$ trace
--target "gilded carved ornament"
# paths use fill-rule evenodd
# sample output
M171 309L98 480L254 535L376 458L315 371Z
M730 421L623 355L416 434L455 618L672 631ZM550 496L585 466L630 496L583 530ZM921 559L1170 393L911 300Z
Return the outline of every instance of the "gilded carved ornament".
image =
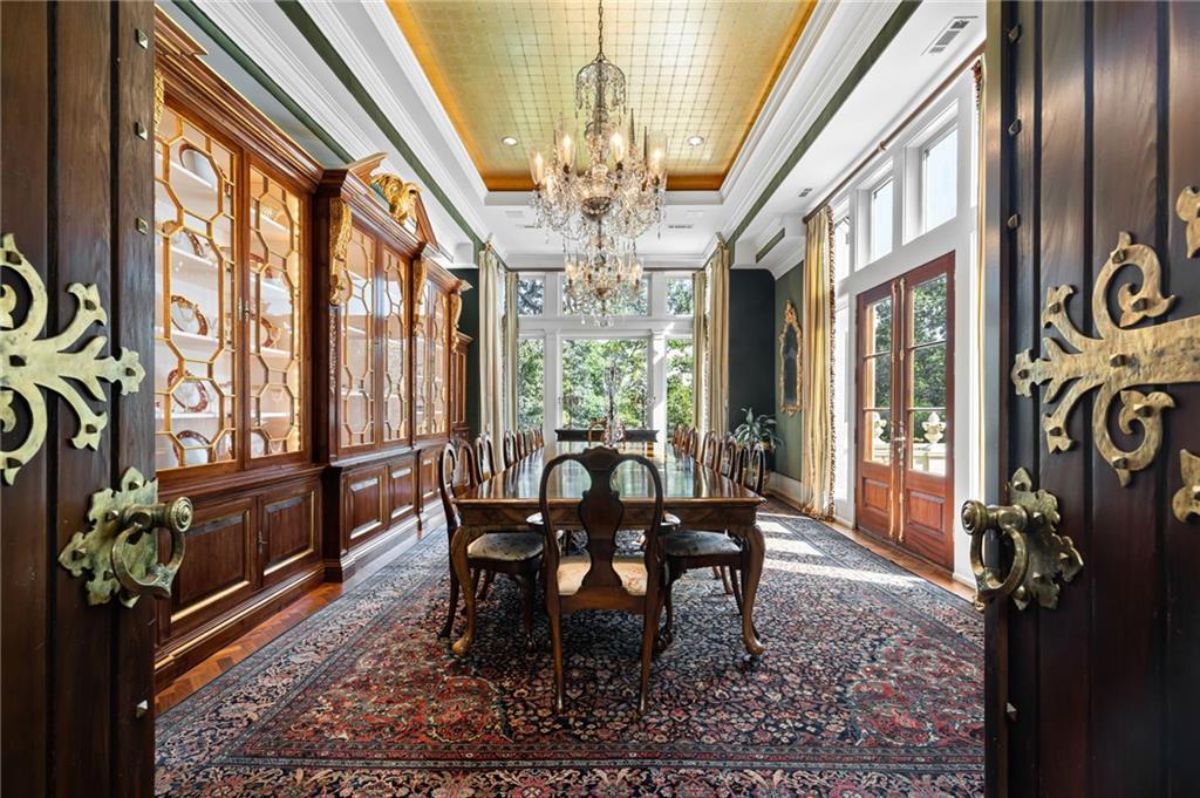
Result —
M16 246L10 233L0 240L0 267L12 270L26 285L30 295L29 309L19 327L15 323L17 294L11 284L0 285L0 403L0 429L9 433L17 427L17 414L12 399L20 395L29 413L29 429L23 441L14 449L0 449L3 480L11 486L18 472L41 448L47 432L47 407L42 389L59 394L78 419L80 429L70 442L75 447L96 449L108 420L107 411L94 411L81 394L80 386L97 402L108 401L99 381L112 382L124 396L136 392L145 374L137 352L123 349L117 357L99 355L107 340L102 334L84 338L93 324L106 325L108 318L96 286L73 283L66 290L78 300L77 314L58 335L37 339L45 324L49 298L40 276Z
M162 118L165 106L165 81L162 72L157 68L154 69L154 96L153 117L156 130Z
M352 212L348 203L339 197L333 197L330 201L329 241L330 285L329 304L334 305L343 305L348 299L352 289L346 266L347 249L352 230Z
M413 264L413 284L414 288L413 303L412 328L415 335L424 320L424 295L427 279L428 265L424 258L418 257Z
M401 225L406 224L411 218L415 218L415 214L420 188L416 183L407 182L394 174L382 173L371 178L371 185L379 189L389 204L389 214Z
M1200 254L1200 187L1190 186L1185 188L1177 199L1176 206L1177 215L1186 225L1187 257L1193 258Z
M1180 468L1183 484L1176 492L1173 497L1172 507L1175 517L1181 522L1186 523L1193 517L1200 518L1200 457L1186 450L1180 450Z

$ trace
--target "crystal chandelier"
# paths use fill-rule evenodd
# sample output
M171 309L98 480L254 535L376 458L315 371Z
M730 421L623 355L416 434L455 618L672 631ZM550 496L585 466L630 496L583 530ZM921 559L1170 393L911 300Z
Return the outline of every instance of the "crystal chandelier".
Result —
M621 303L627 304L639 300L643 270L634 245L630 240L617 238L606 232L602 222L596 222L593 234L584 239L581 246L567 251L564 257L565 291L569 305L577 312L596 320L600 326L609 327L614 310Z
M579 70L575 82L576 109L586 116L583 140L588 164L576 171L576 137L563 121L554 130L554 148L547 153L536 147L530 150L529 165L534 187L533 206L539 226L562 236L569 244L587 240L601 226L610 238L633 240L661 221L666 183L665 140L644 130L639 144L632 111L624 124L621 116L626 110L626 79L622 70L606 58L603 49L603 5L599 3L598 52L594 60Z

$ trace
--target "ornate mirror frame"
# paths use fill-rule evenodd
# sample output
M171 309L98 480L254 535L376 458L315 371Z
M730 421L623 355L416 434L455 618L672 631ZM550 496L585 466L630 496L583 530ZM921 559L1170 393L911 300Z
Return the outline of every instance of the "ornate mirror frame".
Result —
M802 339L797 310L791 299L786 301L784 323L779 335L780 368L779 373L779 399L781 412L791 416L800 410L801 376L801 366L802 362L801 345ZM795 351L792 357L794 361L794 383L791 387L792 393L789 401L787 380L788 338L789 331L794 331Z

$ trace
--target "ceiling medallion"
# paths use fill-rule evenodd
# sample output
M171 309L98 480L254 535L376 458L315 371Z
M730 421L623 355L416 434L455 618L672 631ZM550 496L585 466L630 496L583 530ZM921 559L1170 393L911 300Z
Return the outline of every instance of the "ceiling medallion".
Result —
M539 227L563 237L568 294L586 306L585 312L607 322L612 304L623 295L628 298L640 290L641 267L633 241L662 220L666 181L666 142L660 137L643 130L640 147L632 110L625 121L627 90L625 73L606 58L603 48L603 4L599 2L598 53L593 60L578 71L575 82L576 107L585 115L584 140L587 162L583 169L576 170L576 136L563 121L554 130L554 147L548 154L536 147L530 149L529 164L534 187L532 203Z

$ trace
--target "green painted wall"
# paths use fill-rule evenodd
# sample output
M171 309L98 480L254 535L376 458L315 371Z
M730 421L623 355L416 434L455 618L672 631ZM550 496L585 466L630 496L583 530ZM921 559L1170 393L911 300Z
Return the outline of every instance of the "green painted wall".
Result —
M777 472L797 480L801 480L802 453L801 436L801 419L802 411L790 416L780 412L779 379L782 366L778 346L775 346L773 375L778 432L785 442L782 449L776 453L774 467ZM798 309L801 302L803 263L800 263L781 276L775 283L775 299L774 330L776 338L784 323L785 305L789 298Z
M480 415L481 411L480 400L479 341L479 269L456 269L451 272L457 277L468 283L473 288L463 293L463 304L459 327L460 331L472 337L467 354L467 399L466 412L472 438L479 433L481 428Z
M774 412L775 399L772 375L774 333L771 310L774 305L775 282L770 272L762 269L733 269L730 273L730 297L728 354L729 388L727 430L732 430L745 419L741 408L752 407L757 414Z

